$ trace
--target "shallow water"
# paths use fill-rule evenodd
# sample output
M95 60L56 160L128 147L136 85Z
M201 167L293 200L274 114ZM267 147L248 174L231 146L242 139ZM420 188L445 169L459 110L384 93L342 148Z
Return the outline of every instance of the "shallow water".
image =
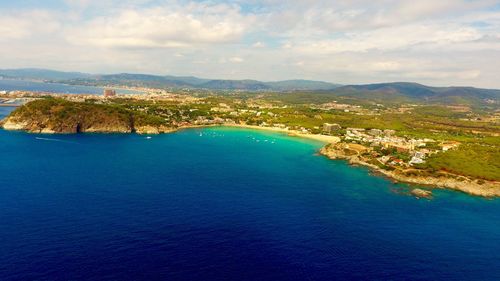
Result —
M407 189L405 185L396 185L383 178L371 176L366 168L354 168L341 161L332 161L315 154L322 144L275 133L225 128L213 128L185 131L148 138L137 135L66 135L46 136L0 131L0 241L0 280L152 280L350 280L354 279L409 280L449 279L486 280L500 279L500 201L472 197L456 192L436 190L433 200L422 200L394 191Z

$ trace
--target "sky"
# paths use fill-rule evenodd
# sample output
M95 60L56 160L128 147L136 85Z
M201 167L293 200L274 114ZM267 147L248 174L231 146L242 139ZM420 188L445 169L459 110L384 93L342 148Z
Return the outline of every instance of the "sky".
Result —
M232 0L193 1L171 0L0 0L0 68L46 68L65 71L78 71L92 73L141 73L165 75L189 75L207 78L230 79L254 79L266 81L293 79L311 79L346 84L404 81L440 86L461 85L500 89L500 0L287 0Z

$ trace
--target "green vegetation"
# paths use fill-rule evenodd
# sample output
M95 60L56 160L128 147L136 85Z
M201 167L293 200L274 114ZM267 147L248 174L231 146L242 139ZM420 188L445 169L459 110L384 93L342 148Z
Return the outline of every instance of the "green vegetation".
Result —
M147 125L158 126L162 125L165 126L171 125L160 117L141 112L132 111L119 104L99 104L91 102L74 102L56 98L46 98L33 101L17 109L10 115L13 119L22 121L28 123L28 130L33 131L48 129L55 132L66 133L75 133L89 131L120 131L122 132L133 131L135 126L143 126Z
M500 181L500 147L477 144L467 144L461 146L457 149L435 154L427 159L426 163L419 165L419 168L425 169L429 169L433 171L445 171L460 175L470 176L483 179Z

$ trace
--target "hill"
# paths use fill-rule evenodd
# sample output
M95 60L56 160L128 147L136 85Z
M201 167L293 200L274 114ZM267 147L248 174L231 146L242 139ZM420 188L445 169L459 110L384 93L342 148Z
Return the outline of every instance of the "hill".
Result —
M432 87L414 83L406 83L400 82L398 83L386 83L362 85L351 85L339 87L332 92L333 95L342 97L369 100L384 103L422 102L429 103L454 104L462 104L477 105L477 104L497 106L500 104L500 90L486 89L482 89L470 87Z
M209 89L224 90L228 89L235 90L247 90L251 91L262 90L270 90L271 87L262 82L253 80L211 80L198 86L201 88Z
M118 105L109 105L81 102L74 102L61 99L51 98L47 98L30 102L18 108L14 111L6 118L0 122L0 127L10 130L22 130L34 133L83 133L87 132L92 133L129 133L133 132L154 134L159 133L168 132L172 130L173 126L160 117L136 111L132 111Z
M307 90L330 90L339 87L339 85L326 82L303 80L293 80L270 82L265 82L247 79L243 80L204 79L190 76L164 76L137 74L133 74L121 73L123 74L101 75L96 75L91 77L71 79L62 82L70 84L101 86L104 85L121 85L141 87L162 88L186 88L199 89L222 90L266 91L284 91Z
M293 80L270 82L265 82L253 80L240 80L206 79L190 76L174 76L170 75L162 76L158 75L138 74L125 73L115 74L90 74L78 72L65 72L45 69L29 68L24 69L6 69L0 70L0 77L8 79L20 79L49 81L75 85L104 86L108 85L157 88L190 88L195 89L228 90L263 91L284 91L307 90L332 90L340 85L326 82L305 80Z
M340 87L341 85L321 81L303 80L284 80L286 81L271 82L267 82L266 85L270 86L272 89L277 90L293 91L302 90L312 90L310 89L319 90L331 90Z
M80 78L63 81L63 83L80 85L104 86L109 85L126 86L137 87L162 88L177 88L192 87L192 84L186 81L192 81L183 77L178 78L171 76L167 77L143 74L136 74L120 73L122 74L100 75L95 75L85 78Z
M24 79L57 81L62 80L72 79L87 78L92 75L84 73L76 72L64 72L51 70L32 68L26 68L24 69L0 69L0 76L8 78Z

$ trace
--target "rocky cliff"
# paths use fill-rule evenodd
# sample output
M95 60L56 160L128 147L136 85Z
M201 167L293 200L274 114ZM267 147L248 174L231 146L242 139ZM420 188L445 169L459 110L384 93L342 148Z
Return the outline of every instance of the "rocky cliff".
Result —
M134 132L148 134L158 134L172 131L174 129L168 124L163 124L157 120L152 124L146 123L147 118L140 117L140 114L132 112L117 106L75 102L52 98L33 101L17 109L1 122L0 126L7 130L22 130L33 133L130 133Z

